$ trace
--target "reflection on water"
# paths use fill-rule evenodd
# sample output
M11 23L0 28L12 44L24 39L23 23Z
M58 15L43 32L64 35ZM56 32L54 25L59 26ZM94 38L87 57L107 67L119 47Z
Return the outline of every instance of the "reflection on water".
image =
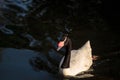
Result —
M32 51L33 50L21 49L5 48L1 48L0 53L0 80L10 80L8 79L15 80L44 80L42 79L47 80L55 80L55 78L51 76L54 76L48 72L44 70L40 70L39 72L34 70L32 66L29 64L29 60L36 57L37 55L38 57L38 52Z

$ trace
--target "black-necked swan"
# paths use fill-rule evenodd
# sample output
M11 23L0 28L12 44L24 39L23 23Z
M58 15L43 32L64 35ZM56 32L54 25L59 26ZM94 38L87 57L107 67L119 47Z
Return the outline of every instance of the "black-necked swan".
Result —
M62 75L66 77L69 76L75 76L80 73L88 70L91 66L93 62L92 59L93 61L92 56L92 50L90 45L90 41L89 40L80 48L76 50L71 50L72 48L71 39L67 36L69 35L65 35L63 39L59 41L61 42L58 43L58 47L57 51L58 51L63 47L65 46L66 47L66 51L65 56L63 56L59 65L59 70Z

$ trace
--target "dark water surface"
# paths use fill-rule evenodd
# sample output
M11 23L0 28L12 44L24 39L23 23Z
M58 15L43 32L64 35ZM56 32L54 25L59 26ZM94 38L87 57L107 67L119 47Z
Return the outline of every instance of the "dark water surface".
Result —
M109 12L111 12L111 9L108 9L106 2L101 0L93 0L87 1L81 0L69 0L65 1L57 0L56 1L52 0L51 1L47 0L35 0L37 1L31 0L0 0L0 80L65 80L59 75L58 70L59 63L63 55L65 50L63 49L59 52L56 51L58 41L65 31L71 31L70 36L73 42L73 49L77 49L81 47L87 40L90 40L92 49L93 55L97 55L101 57L100 58L94 62L93 66L90 68L94 70L90 72L87 72L95 76L91 77L84 77L80 79L75 77L76 78L71 78L68 80L119 80L120 78L120 42L119 31L120 30L115 27L118 27L119 21L114 18L118 15L119 17L118 13L115 17L115 13L113 11L114 14L109 14ZM111 0L108 5L112 3ZM79 77L81 76L83 75L79 75Z

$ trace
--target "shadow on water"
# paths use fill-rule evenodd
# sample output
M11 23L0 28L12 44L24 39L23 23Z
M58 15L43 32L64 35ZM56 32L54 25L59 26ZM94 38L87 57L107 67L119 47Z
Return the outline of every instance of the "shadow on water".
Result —
M58 69L59 63L63 55L65 50L63 49L59 52L56 51L57 46L57 42L60 38L65 30L73 29L71 30L70 37L72 38L73 44L73 48L76 49L80 48L88 39L91 41L91 44L93 55L97 55L101 57L100 58L94 62L93 66L90 68L94 70L93 71L87 72L78 76L79 77L69 78L69 80L119 80L120 78L120 69L119 71L120 63L120 49L119 51L120 44L119 40L120 42L119 34L118 34L114 31L112 31L112 27L110 27L102 17L95 10L97 9L92 7L93 2L95 5L102 3L101 1L97 2L93 0L84 2L85 1L74 0L62 1L58 1L39 0L33 1L35 0L0 0L0 54L0 80L9 80L7 79L16 80L63 80L65 79L60 76L59 77ZM87 78L85 77L81 78L77 78L87 74L89 73L94 75L95 76ZM100 6L95 6L98 7Z

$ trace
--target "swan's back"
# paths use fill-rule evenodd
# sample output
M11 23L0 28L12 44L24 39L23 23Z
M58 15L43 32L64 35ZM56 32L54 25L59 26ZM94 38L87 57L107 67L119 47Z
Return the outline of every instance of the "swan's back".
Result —
M87 41L82 47L77 50L72 50L71 52L70 67L71 68L63 69L62 70L63 74L65 75L69 74L67 75L73 76L77 75L79 73L87 70L91 67L92 63L92 50L90 45L90 41ZM63 58L64 60L64 57Z
M71 53L71 59L70 64L71 68L75 68L75 69L79 68L82 72L83 71L89 69L89 68L92 64L92 52L90 44L90 41L87 41L82 47L77 50L72 50ZM76 67L77 67L77 68L76 68Z

